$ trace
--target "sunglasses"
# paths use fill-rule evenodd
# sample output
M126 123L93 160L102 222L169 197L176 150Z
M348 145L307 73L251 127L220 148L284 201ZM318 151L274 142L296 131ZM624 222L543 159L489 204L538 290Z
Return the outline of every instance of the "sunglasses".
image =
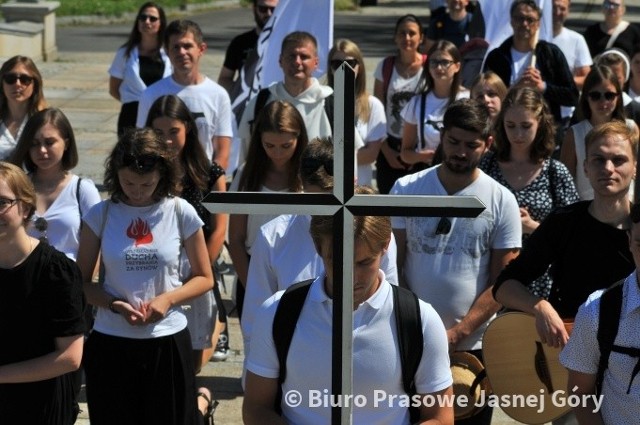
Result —
M14 205L20 200L18 199L0 198L0 214L4 214L6 212Z
M146 173L152 171L160 160L159 156L151 154L136 156L127 153L123 157L123 165L130 168L139 173Z
M612 3L608 1L604 1L602 7L604 8L602 9L616 10L620 8L622 4Z
M595 102L599 101L603 98L607 101L612 101L617 98L619 94L615 92L604 92L604 93L596 91L592 91L588 93L588 95L589 99Z
M11 85L15 84L18 80L23 85L28 86L33 82L34 78L30 76L24 74L8 73L3 76L3 81L8 84Z
M435 235L444 235L448 234L451 230L452 224L450 220L446 217L442 217L439 221L436 228Z
M441 67L446 70L447 69L455 62L451 60L435 60L435 59L429 61L429 67L433 69L437 69L435 68Z
M261 6L257 6L257 10L262 14L265 14L269 12L274 13L275 7L269 6L259 5Z
M334 59L330 61L330 66L333 71L336 71L345 61L351 68L355 68L358 64L358 61L355 59Z
M156 16L144 14L140 14L137 19L138 19L139 22L143 23L147 21L148 20L152 23L153 23L157 22L160 18Z
M34 226L41 234L41 235L39 239L41 242L48 242L47 233L48 225L48 221L43 217L39 217L35 220L34 225Z

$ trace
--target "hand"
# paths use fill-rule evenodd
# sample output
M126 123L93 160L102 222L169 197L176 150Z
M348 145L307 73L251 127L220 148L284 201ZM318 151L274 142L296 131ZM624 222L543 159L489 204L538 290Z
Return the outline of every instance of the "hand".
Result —
M520 208L520 214L522 226L522 230L523 234L531 234L539 226L539 222L532 219L527 209L525 208Z
M458 325L446 330L447 334L447 338L449 347L449 353L453 353L456 349L457 345L462 339L466 337L460 330Z
M406 169L408 164L404 163L400 158L399 153L390 147L385 140L382 144L381 150L387 162L391 168L396 169Z
M160 296L153 298L150 302L143 304L144 320L146 324L155 323L163 319L171 306L171 304L166 297Z
M544 91L545 85L540 73L539 70L533 67L528 67L524 72L521 78L518 83L518 85L534 88L541 92Z
M131 304L126 301L117 300L112 303L112 308L120 314L130 325L135 326L140 326L145 325L145 316L142 311L136 310Z
M556 311L547 300L541 300L535 307L536 328L541 339L541 342L551 347L560 348L564 347L568 341L569 337L564 324Z

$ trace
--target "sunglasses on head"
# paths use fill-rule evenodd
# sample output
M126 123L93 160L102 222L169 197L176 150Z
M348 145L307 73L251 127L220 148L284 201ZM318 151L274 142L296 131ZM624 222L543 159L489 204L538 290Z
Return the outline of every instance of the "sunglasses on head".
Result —
M156 155L148 154L137 156L128 153L123 156L123 165L140 173L145 173L149 172L153 170L160 159L160 157Z
M604 93L596 91L592 91L588 93L588 95L589 99L593 101L599 101L603 98L607 101L611 101L615 99L618 95L618 93L614 92L604 92Z
M33 82L34 78L30 76L23 74L12 73L8 73L3 76L3 81L8 84L12 85L16 83L18 80L23 85L28 86Z
M333 71L335 71L341 66L343 62L346 62L351 68L355 68L358 64L358 61L355 59L334 59L330 61L330 66Z
M140 14L138 17L138 21L145 23L148 19L151 23L153 23L157 22L160 18L156 16L144 14Z
M260 13L265 14L268 12L274 13L275 7L271 6L260 5L256 7Z
M436 228L435 235L444 235L448 234L451 230L452 224L450 220L446 217L442 217L439 221Z
M34 225L34 226L41 234L41 235L39 239L41 242L48 242L47 233L48 225L48 221L43 217L39 217L35 220Z

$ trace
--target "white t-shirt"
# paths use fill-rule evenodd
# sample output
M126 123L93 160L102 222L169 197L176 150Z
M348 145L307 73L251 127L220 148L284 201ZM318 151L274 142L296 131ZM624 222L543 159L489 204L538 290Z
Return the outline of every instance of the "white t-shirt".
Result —
M494 282L489 282L491 253L495 249L521 248L521 237L522 229L518 204L513 194L479 169L480 174L476 180L452 196L476 196L487 208L476 218L451 217L451 231L445 235L435 235L440 217L392 217L393 229L404 229L406 233L404 275L409 288L421 299L433 305L448 329L458 323L467 313L478 296ZM390 193L397 195L427 195L448 196L437 175L440 165L420 172L403 177L397 180ZM488 321L458 344L457 350L480 349L482 337Z
M113 296L124 298L133 306L137 307L143 302L147 302L161 294L176 289L183 284L179 273L182 241L187 239L201 228L203 224L192 205L180 198L165 198L157 203L143 207L132 207L121 202L117 203L106 200L93 207L84 217L84 221L101 240L101 253L105 268L104 290ZM94 329L105 334L123 337L141 339L172 335L186 327L187 321L180 306L175 306L169 310L164 318L156 323L140 326L131 326L120 314L115 314L106 308L98 308ZM177 218L180 210L183 218Z
M406 103L416 94L417 87L423 72L423 68L415 75L408 79L404 78L398 74L394 65L388 88L385 107L385 111L387 119L387 133L397 138L401 138L403 121L401 116L401 112ZM383 82L383 76L382 71L384 60L378 63L374 73L375 80Z
M15 138L13 136L6 126L4 121L0 120L0 160L7 160L11 155L15 149L18 141L23 130L29 118L30 117L26 116L21 123Z
M81 221L80 210L85 216L93 206L101 201L100 195L92 180L84 178L80 181L80 190L79 195L80 207L77 200L78 176L74 175L42 216L35 212L27 227L27 232L31 237L39 238L45 235L37 230L34 225L35 221L40 217L44 217L48 223L46 234L49 244L65 254L69 258L75 261L78 253L80 228Z
M612 351L609 358L609 365L604 373L602 387L602 406L600 413L605 424L617 425L638 423L640 415L640 377L636 376L629 386L633 371L637 364L639 358ZM603 290L599 290L590 295L586 302L581 306L576 316L572 333L568 343L560 354L560 362L567 368L581 373L593 375L597 374L600 357L600 352L597 338L601 300ZM640 325L640 291L635 270L625 281L623 289L623 298L618 331L614 344L622 347L639 348L638 326Z
M424 149L430 149L435 150L440 143L440 131L436 126L441 124L450 98L438 98L432 90L426 95L423 125L425 141L423 143L420 130L421 102L422 94L415 95L405 106L401 114L404 121L410 124L417 125L417 140L416 151ZM456 95L456 99L469 98L470 93L466 90L462 90Z
M257 235L252 247L252 256L249 265L242 321L242 329L245 342L245 350L249 350L249 342L255 316L261 304L268 298L278 291L283 290L295 283L319 276L324 273L324 266L321 258L317 253L309 231L311 216L307 215L281 215L263 225ZM398 285L397 266L397 247L393 234L387 252L382 258L380 266L390 284Z
M203 82L193 85L184 86L177 83L171 75L153 84L143 92L139 105L136 126L140 128L145 126L149 109L155 100L164 95L177 95L187 106L196 119L199 138L207 156L211 160L214 156L214 148L212 140L215 137L233 137L233 129L234 117L231 110L230 98L226 90L206 76Z
M578 68L593 65L593 61L586 41L580 33L565 27L563 27L560 33L550 41L557 45L564 55L572 73ZM562 117L571 117L575 108L571 107L561 106L561 113Z
M409 424L408 407L400 406L397 397L390 407L385 399L384 405L374 406L374 390L398 396L404 395L400 360L393 307L393 298L390 284L384 279L378 290L353 312L353 394L366 397L367 404L363 407L358 406L353 408L353 424ZM302 396L301 404L293 408L282 402L283 418L290 424L324 425L331 422L331 407L310 407L309 395L315 390L322 394L331 394L332 330L332 316L333 304L323 288L324 276L320 276L313 282L297 323L287 358L287 377L282 386L283 395L294 389ZM433 308L424 302L420 302L421 317L424 339L422 358L415 377L417 393L433 393L449 387L452 383L446 333L441 321ZM278 292L264 303L257 315L255 331L247 364L248 371L266 378L277 378L279 374L279 365L272 334L273 321L278 302L284 292Z
M526 68L530 66L531 61L532 51L524 53L514 49L515 48L511 48L512 64L513 69L511 75L511 81L508 82L508 86L513 85L519 81Z
M370 115L367 122L361 121L359 118L356 124L356 130L365 145L366 143L378 141L386 137L386 117L383 104L375 96L369 95L368 101L370 110ZM357 172L358 184L363 185L371 185L373 174L373 168L371 163L364 165L358 165Z
M147 87L140 75L140 69L139 50L136 45L131 51L128 57L125 56L126 48L124 47L119 48L108 71L109 75L115 78L123 80L119 88L120 100L123 103L138 101L143 92ZM170 76L172 73L172 66L170 61L163 48L160 48L160 55L164 64L164 69L163 78Z

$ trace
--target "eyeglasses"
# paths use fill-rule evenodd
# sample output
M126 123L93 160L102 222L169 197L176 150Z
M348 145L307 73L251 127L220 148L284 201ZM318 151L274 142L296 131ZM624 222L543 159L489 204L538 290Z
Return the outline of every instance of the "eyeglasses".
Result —
M446 70L455 62L451 60L435 60L435 59L429 61L429 66L430 68L435 69L439 67L441 67Z
M355 68L358 64L358 61L355 59L334 59L330 61L330 66L332 71L336 71L345 61L351 68Z
M19 200L18 198L14 199L4 198L0 198L0 214L3 214L7 212L12 206L16 204Z
M18 80L23 85L28 86L33 82L34 78L30 76L23 74L12 73L8 73L3 76L3 81L8 84L11 85L15 84Z
M524 23L531 25L538 22L540 18L535 18L531 16L526 16L518 15L512 17L512 21L520 25Z
M274 13L275 7L271 6L260 5L256 7L261 14L265 14L269 12Z
M612 10L616 10L620 8L621 6L621 4L613 3L609 1L604 1L602 6L604 10L605 9Z
M590 91L588 94L588 98L593 101L595 102L599 101L603 98L607 101L612 101L617 98L619 94L615 92L604 92L604 93L597 91Z
M320 167L323 167L329 176L333 176L333 160L323 161L313 157L302 157L300 168L306 172L303 174L312 174L317 172Z
M144 14L140 14L137 19L138 19L139 22L143 23L147 21L148 20L152 23L153 23L157 22L160 18L156 16Z
M34 222L34 226L41 234L40 238L38 239L42 242L48 242L47 233L48 225L48 221L43 217L38 217Z
M145 173L149 172L153 170L160 159L160 157L152 154L148 154L137 156L128 153L124 154L122 163L126 167L128 167L140 173Z
M452 224L450 220L446 217L442 217L439 221L436 228L435 235L444 235L448 234L451 230Z

